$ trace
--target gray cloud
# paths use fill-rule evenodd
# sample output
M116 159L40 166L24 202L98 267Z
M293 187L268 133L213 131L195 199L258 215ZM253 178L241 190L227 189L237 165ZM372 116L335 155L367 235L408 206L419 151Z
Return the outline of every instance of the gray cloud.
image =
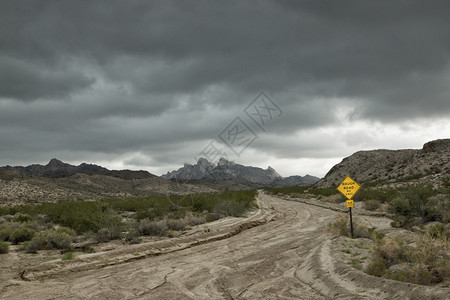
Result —
M168 1L31 1L5 1L0 12L0 116L1 160L4 164L21 161L20 157L45 157L47 153L66 155L62 159L81 159L82 153L103 154L112 159L125 153L140 152L143 156L124 159L131 165L181 161L194 156L236 116L243 116L243 110L261 90L267 91L284 110L283 118L269 125L270 134L277 135L269 141L258 140L253 146L277 158L295 157L295 147L303 147L286 138L297 132L340 126L345 122L365 121L398 124L417 119L449 118L450 20L447 15L449 5L447 1L351 1L197 1L188 2ZM317 157L332 156L324 141L312 141L300 155L313 157L315 152L311 147L319 148ZM276 140L280 147L269 146Z

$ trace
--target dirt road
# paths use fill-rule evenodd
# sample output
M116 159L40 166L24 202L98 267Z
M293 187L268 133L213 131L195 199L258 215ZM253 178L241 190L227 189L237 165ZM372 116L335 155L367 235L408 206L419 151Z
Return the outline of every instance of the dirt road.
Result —
M351 272L345 272L333 263L332 248L332 237L326 230L327 225L336 216L336 212L298 202L279 199L262 194L259 199L264 205L273 209L277 215L276 220L263 225L246 230L232 237L167 254L142 259L99 269L70 273L42 280L27 281L15 280L2 290L0 297L6 299L383 299L391 295L382 288L372 286L362 277L354 278ZM410 291L416 289L412 284L403 289ZM436 299L442 299L445 292L436 294ZM414 300L414 295L406 297ZM377 278L382 283L387 281Z

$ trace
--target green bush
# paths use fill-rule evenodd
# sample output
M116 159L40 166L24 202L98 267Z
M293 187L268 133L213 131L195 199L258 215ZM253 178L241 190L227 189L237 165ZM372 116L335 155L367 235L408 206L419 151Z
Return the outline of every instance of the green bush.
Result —
M369 264L366 269L366 272L367 274L379 277L383 276L383 275L385 272L387 267L386 260L378 257L378 258L373 259Z
M9 239L12 234L14 230L13 228L5 228L0 230L0 240L7 241L9 241Z
M34 253L38 250L63 249L70 249L73 238L69 234L52 229L50 229L38 233L34 236L28 244L25 250L30 253Z
M442 209L444 203L433 196L437 194L437 191L433 190L432 186L427 186L419 185L417 186L410 187L403 192L389 203L390 204L389 211L399 216L405 217L407 220L416 217L421 218L423 222L438 221L442 221L447 211ZM408 224L408 222L402 221L403 224Z
M358 191L358 193L354 196L354 200L367 202L368 201L375 200L380 203L384 203L389 201L393 199L398 196L398 190L390 189L375 189L365 188Z
M0 240L0 254L4 254L9 252L9 244L6 242L2 240Z
M64 254L61 258L63 260L72 260L74 257L73 252L68 252Z
M12 244L17 245L17 244L22 242L31 240L35 234L36 233L35 230L32 229L27 227L24 227L17 229L12 232L8 239Z

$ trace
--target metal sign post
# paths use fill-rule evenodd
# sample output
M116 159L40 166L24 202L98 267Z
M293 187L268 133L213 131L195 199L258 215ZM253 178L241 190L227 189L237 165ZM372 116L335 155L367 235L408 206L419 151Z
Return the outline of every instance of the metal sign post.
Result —
M353 200L348 200L347 203L347 207L349 207L350 223L351 233L351 237L353 240L354 236L353 231L352 216L352 213ZM352 205L352 206L348 206L349 201L351 201Z
M346 205L349 209L350 221L351 237L353 240L354 236L353 232L352 213L352 207L354 207L354 203L351 199L354 195L360 189L360 185L354 181L354 180L347 176L337 188L337 190L343 194L348 200L346 201Z

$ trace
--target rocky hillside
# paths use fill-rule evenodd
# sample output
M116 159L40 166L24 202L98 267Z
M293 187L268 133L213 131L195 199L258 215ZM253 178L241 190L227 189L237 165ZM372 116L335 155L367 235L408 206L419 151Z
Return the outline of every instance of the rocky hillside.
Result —
M116 170L109 170L103 167L93 164L89 164L83 163L78 166L68 164L56 159L52 159L47 165L34 164L26 167L20 166L6 166L1 168L12 172L16 174L20 174L34 176L59 177L66 177L75 174L104 175L128 180L135 179L154 178L156 176L146 171Z
M422 149L386 150L359 151L350 156L343 159L342 162L332 167L325 177L316 184L317 187L330 187L337 186L348 175L360 183L371 182L398 183L416 181L439 183L448 178L450 174L450 139L441 139L425 143Z
M294 185L306 183L309 184L317 182L319 178L309 175L303 176L293 176L284 178L280 175L272 168L270 166L266 169L256 167L240 165L229 161L224 158L221 158L217 165L211 163L207 160L201 157L195 165L186 164L181 168L175 171L169 172L161 177L166 179L189 180L227 180L234 179L241 180L262 185Z

